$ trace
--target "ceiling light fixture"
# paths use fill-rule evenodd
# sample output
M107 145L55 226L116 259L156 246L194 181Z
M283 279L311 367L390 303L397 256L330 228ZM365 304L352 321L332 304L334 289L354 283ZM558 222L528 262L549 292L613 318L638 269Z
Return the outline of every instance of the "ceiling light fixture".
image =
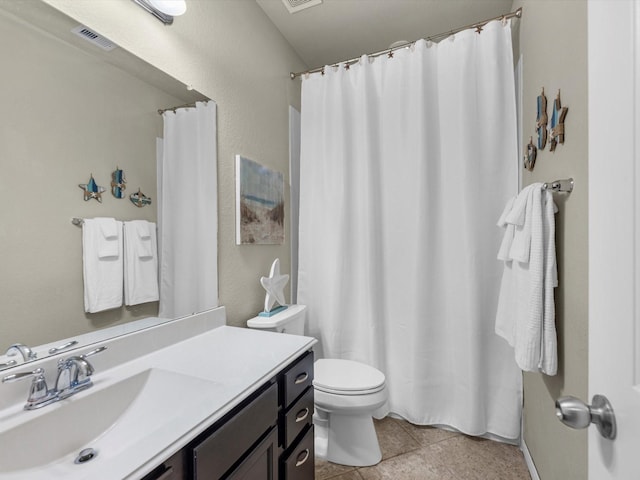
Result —
M186 4L185 0L132 0L137 4L163 22L168 25L172 24L174 17L184 14L186 11Z

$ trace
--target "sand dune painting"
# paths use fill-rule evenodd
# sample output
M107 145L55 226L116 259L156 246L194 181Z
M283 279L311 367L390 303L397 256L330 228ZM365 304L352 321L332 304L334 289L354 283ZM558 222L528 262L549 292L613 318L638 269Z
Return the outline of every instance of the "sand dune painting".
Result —
M284 178L282 173L270 169L252 160L236 155L236 244L284 244Z

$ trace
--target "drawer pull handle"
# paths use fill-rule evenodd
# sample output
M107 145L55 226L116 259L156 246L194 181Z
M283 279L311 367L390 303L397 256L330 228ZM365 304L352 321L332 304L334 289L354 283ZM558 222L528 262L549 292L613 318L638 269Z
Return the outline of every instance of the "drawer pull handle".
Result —
M306 449L300 453L297 457L297 460L295 466L298 467L302 465L308 460L310 453L309 449Z
M294 382L296 385L305 382L308 378L308 374L305 372L303 372L296 377Z
M158 480L162 480L169 479L173 474L173 467L168 467L160 476L155 479Z
M309 408L307 407L297 413L295 421L297 423L304 421L308 416L309 412Z

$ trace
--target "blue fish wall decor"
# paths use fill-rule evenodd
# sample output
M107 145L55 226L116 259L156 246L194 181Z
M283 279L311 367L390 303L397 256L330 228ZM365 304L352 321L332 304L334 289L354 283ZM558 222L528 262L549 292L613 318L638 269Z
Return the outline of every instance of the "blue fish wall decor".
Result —
M151 198L143 194L139 188L138 192L130 195L130 201L136 206L140 208L145 206L151 204L152 202Z

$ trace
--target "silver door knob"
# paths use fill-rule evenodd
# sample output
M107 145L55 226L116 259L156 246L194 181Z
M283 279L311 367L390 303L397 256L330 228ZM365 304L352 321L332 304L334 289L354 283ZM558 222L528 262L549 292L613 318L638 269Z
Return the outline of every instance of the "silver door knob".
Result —
M592 399L592 404L588 405L576 397L568 396L557 399L555 404L556 408L556 416L561 422L572 428L579 429L586 428L592 423L596 424L598 430L603 437L613 440L616 435L616 423L613 409L607 398L601 395L594 395Z

